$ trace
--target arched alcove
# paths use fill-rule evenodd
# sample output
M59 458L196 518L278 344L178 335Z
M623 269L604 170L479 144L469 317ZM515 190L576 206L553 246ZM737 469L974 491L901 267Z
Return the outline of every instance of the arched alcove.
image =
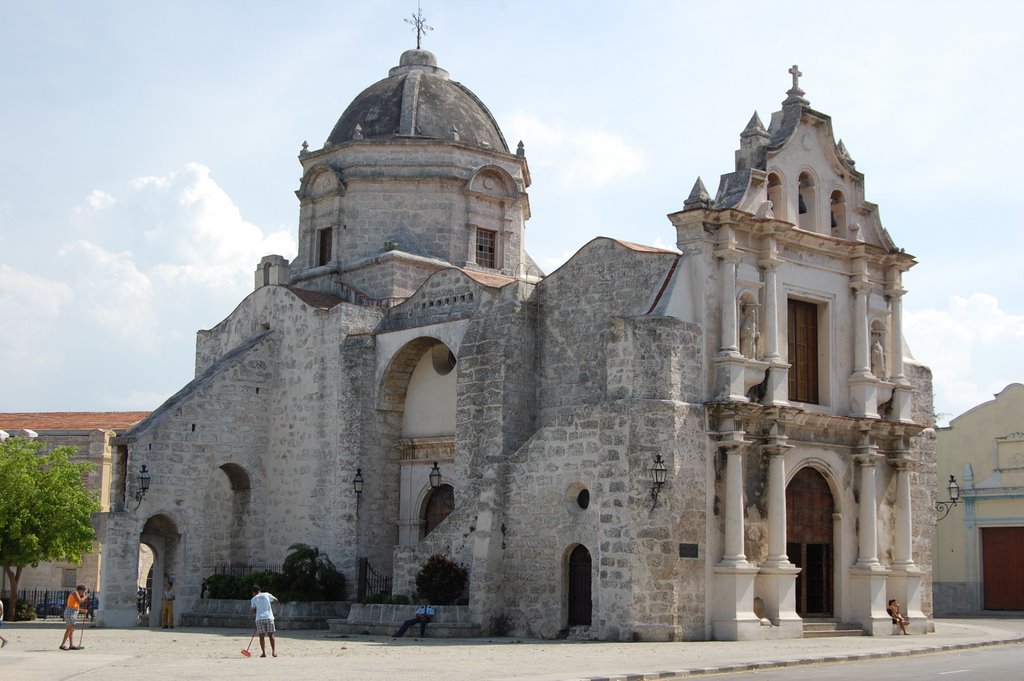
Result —
M798 226L807 231L816 231L817 221L817 200L815 182L813 176L807 171L800 173L798 185Z

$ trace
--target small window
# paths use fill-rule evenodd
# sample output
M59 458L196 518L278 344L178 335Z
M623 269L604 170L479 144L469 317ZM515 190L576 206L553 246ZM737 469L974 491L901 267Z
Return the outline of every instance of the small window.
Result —
M788 359L790 366L788 378L789 400L819 405L818 344L818 306L813 303L790 299L788 303Z
M476 264L482 267L495 269L495 232L483 229L477 229L476 234Z
M317 266L327 265L332 259L332 244L333 228L327 228L319 231L318 238L318 249Z

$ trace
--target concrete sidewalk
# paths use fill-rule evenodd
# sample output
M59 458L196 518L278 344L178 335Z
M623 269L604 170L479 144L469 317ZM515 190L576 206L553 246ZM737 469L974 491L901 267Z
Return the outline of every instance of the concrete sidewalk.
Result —
M760 642L616 643L524 640L511 638L433 639L331 636L326 630L283 632L278 637L278 658L259 658L258 640L253 643L251 659L242 655L252 631L190 628L162 629L109 629L86 627L81 651L58 651L64 628L56 621L37 623L5 623L2 633L11 643L0 651L0 673L4 678L37 681L112 681L147 678L219 681L254 677L270 681L325 677L333 680L500 681L519 679L545 681L670 679L717 672L736 671L924 653L997 644L1024 643L1024 618L936 619L935 633L922 636L803 639Z

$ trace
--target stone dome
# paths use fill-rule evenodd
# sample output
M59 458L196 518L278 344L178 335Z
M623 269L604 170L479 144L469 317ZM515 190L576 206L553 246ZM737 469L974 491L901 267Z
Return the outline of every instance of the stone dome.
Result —
M388 77L368 87L354 99L341 116L328 138L328 144L339 144L353 140L388 140L396 138L420 138L458 141L478 148L510 153L505 140L495 120L484 104L465 86L449 79L448 72L438 67L435 56L429 51L416 49L404 52L397 67L391 69Z

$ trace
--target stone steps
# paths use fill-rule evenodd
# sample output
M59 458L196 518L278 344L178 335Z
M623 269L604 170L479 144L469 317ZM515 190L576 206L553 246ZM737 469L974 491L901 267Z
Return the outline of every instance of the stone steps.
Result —
M857 624L840 622L833 620L815 620L805 619L803 625L803 638L822 638L863 636L863 629Z

